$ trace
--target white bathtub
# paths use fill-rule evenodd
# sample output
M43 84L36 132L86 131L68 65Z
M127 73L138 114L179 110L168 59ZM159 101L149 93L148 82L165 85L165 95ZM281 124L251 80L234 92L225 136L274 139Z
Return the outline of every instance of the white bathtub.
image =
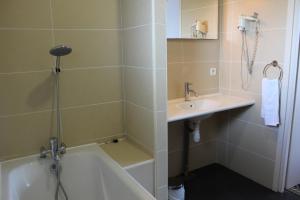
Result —
M96 144L93 144L69 149L62 159L62 170L61 179L70 200L155 200L155 198L149 193L138 183L123 169L114 161ZM0 169L1 187L1 200L54 200L55 189L56 185L56 179L49 169L51 160L39 159L34 155L1 163ZM61 200L64 200L61 195Z

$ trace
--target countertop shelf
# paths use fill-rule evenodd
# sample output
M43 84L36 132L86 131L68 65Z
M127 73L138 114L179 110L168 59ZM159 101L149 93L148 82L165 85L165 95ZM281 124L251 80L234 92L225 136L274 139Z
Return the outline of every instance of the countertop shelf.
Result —
M239 108L247 106L255 105L255 100L252 98L236 96L226 95L218 93L217 94L205 95L194 98L190 101L186 102L183 98L171 100L168 103L168 122L172 122L200 116L206 115L218 112ZM184 107L188 107L190 104L190 109ZM201 103L199 107L196 106ZM192 106L195 105L195 108Z
M114 143L100 144L100 146L106 153L123 167L127 167L134 164L141 163L146 161L153 160L153 157L149 154L141 149L140 147L129 140L127 139L120 139L118 143Z

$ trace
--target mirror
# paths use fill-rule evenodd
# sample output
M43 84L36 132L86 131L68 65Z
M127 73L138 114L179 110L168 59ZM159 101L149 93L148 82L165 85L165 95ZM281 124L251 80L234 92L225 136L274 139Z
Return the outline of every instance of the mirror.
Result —
M167 0L167 38L170 39L218 39L218 0Z

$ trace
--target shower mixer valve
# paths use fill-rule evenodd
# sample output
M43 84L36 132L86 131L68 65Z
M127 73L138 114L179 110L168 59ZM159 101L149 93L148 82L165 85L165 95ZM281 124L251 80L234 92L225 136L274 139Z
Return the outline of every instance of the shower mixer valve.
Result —
M61 156L66 153L66 145L64 143L58 144L58 139L55 137L51 137L49 141L49 149L47 149L43 146L41 147L40 152L40 158L47 158L48 153L49 154L53 160L57 161L60 160Z

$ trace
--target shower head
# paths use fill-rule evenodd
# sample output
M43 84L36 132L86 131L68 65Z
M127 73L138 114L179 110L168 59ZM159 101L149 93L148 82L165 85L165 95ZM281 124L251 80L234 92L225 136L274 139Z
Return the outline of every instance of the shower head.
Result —
M56 56L58 57L67 55L71 53L72 52L72 48L69 47L64 45L60 45L53 47L49 52L51 55Z
M56 75L57 73L58 75L61 70L60 67L60 57L63 56L70 54L72 52L72 48L68 47L64 45L59 45L54 47L48 52L52 55L55 56L56 56L56 62L55 71Z

